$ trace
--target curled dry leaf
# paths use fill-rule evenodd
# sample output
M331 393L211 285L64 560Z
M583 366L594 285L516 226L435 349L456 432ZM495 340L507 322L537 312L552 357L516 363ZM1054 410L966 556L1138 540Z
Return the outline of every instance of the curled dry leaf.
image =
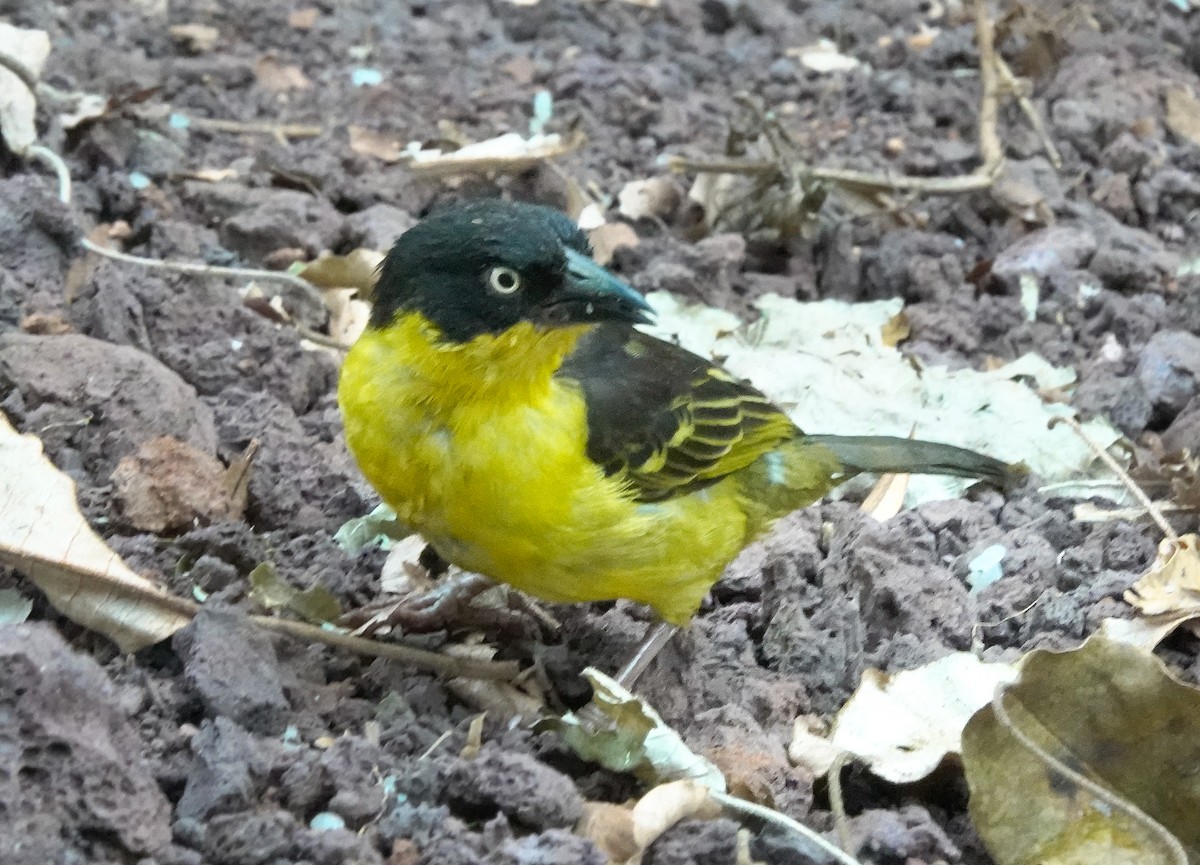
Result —
M154 533L191 528L194 524L239 520L245 507L244 497L240 503L233 498L227 482L227 470L216 458L172 437L162 436L143 443L136 452L121 459L111 476L123 515L133 528Z
M1200 552L1197 548L1200 536L1189 534L1175 539L1165 539L1160 543L1155 561L1150 568L1125 594L1125 600L1146 615L1189 613L1200 616Z
M639 800L633 809L633 839L640 849L646 849L669 828L681 820L693 817L712 819L720 814L722 808L712 797L710 788L695 781L685 779L662 784L652 789Z
M1013 681L1017 672L1008 664L986 664L970 653L959 651L917 669L890 674L871 669L864 673L860 686L837 715L831 738L832 746L862 760L876 775L894 783L912 783L932 773L948 755L960 753L963 728L974 713L989 702L998 684Z
M260 58L255 64L254 72L258 85L268 91L276 93L299 89L306 89L311 87L311 82L299 66L281 63L274 55L268 54Z
M372 249L358 248L344 255L323 254L312 262L305 265L299 270L297 275L321 289L354 288L362 299L370 298L375 282L378 269L384 258L384 253Z
M169 595L152 582L132 571L92 530L76 507L74 482L45 459L39 439L17 433L0 412L0 562L17 570L34 582L61 613L77 623L111 638L122 651L135 651L169 637L189 622L195 605Z
M439 175L494 173L519 174L549 160L576 150L585 140L583 135L538 134L525 137L513 132L480 142L468 144L456 150L446 152L436 149L406 150L404 156L413 172Z
M646 218L666 218L678 207L682 200L682 192L673 177L656 177L643 180L630 181L618 192L618 212L627 219L636 220Z
M602 265L610 264L616 249L623 247L631 248L637 246L640 242L638 235L631 226L621 222L613 222L599 225L588 232L589 240L592 246L594 259Z
M220 32L216 27L198 23L186 23L169 27L169 33L172 39L181 44L194 53L206 53L212 51L216 46L220 38Z
M560 718L546 719L540 726L559 731L567 743L582 757L614 770L632 772L647 781L692 780L723 793L726 787L725 778L713 763L690 750L676 731L669 727L649 704L632 694L611 678L594 668L586 668L582 674L592 686L594 694L589 706L612 723L598 725L589 718L586 712L568 713Z
M590 802L585 802L583 816L575 828L575 834L592 841L614 863L624 863L642 851L634 837L634 824L632 808L605 802Z
M1022 661L1019 679L971 719L963 734L963 752L973 822L999 865L1073 865L1098 862L1116 865L1183 865L1200 857L1200 786L1196 782L1196 767L1200 765L1200 691L1176 680L1155 656L1095 635L1080 648L1066 652L1034 651Z
M406 141L397 134L380 132L352 124L348 129L349 137L349 145L352 151L359 154L373 157L389 164L397 162L404 158L406 150Z
M0 131L8 148L15 154L21 155L38 140L35 123L36 97L16 75L0 66ZM40 76L50 52L50 41L46 31L19 28L5 22L0 22L0 51L18 61L36 77Z

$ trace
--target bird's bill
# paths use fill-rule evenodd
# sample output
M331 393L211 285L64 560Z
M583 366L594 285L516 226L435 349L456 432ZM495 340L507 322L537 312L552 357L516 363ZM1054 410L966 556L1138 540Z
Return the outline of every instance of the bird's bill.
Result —
M617 320L635 324L650 323L653 309L637 291L589 257L573 249L566 249L567 269L562 288L553 294L544 310L548 322L559 324Z

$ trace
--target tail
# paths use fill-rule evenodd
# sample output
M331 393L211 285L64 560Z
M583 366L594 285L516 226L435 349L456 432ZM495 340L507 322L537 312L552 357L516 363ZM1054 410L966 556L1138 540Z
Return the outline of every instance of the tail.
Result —
M849 472L934 474L981 479L1003 489L1011 487L1029 471L1021 464L1010 464L964 448L941 443L886 436L856 436L808 435L803 440L828 448Z

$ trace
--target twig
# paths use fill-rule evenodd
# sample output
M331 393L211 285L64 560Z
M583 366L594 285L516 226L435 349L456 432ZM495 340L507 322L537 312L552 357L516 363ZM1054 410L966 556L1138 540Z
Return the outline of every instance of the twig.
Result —
M775 810L728 794L713 791L709 795L730 810L749 815L796 833L818 847L827 855L843 865L863 865L859 861L830 842L812 829Z
M218 278L230 278L287 284L300 289L308 294L319 295L318 289L311 283L288 272L248 268L225 267L193 262L167 261L128 254L98 244L83 236L78 243L89 251L115 260L151 269L193 274ZM28 148L27 155L40 161L55 171L59 184L59 200L68 206L72 201L72 183L68 167L59 155L46 147L34 144ZM341 343L333 341L333 347L342 347Z
M297 621L267 616L252 616L251 621L267 630L351 651L360 654L394 660L432 671L448 677L506 681L515 677L520 670L517 661L483 661L455 657L397 644L377 642Z
M1156 836L1170 853L1177 865L1188 865L1189 859L1185 850L1177 838L1163 826L1131 802L1105 788L1069 766L1050 753L1014 724L1003 704L1007 689L1006 684L999 684L991 700L991 707L1001 725L1025 748L1067 780L1086 791L1111 809L1125 813L1132 821L1138 824L1152 836Z
M1130 492L1138 501L1167 538L1173 541L1179 541L1179 536L1152 500L1107 451L1100 447L1089 437L1075 418L1067 416L1058 416L1050 420L1049 424L1051 428L1061 423L1065 423L1071 427L1076 434L1111 471L1122 481Z
M324 126L308 124L281 124L262 121L239 121L223 119L190 117L188 119L189 127L204 130L248 134L267 134L287 138L299 138L316 137L324 132Z
M993 24L988 14L986 0L975 0L976 40L980 57L979 64L982 92L980 100L978 142L982 163L975 173L986 176L993 175L1004 161L1003 147L997 132L999 89L999 77L996 59Z
M29 68L16 58L4 52L0 52L0 65L21 80L31 93L36 95L38 84L38 79Z
M1039 138L1050 162L1057 169L1062 167L1061 155L1051 138L1040 114L1026 93L1024 88L1008 64L1001 55L995 54L996 65L1005 86L1014 97Z

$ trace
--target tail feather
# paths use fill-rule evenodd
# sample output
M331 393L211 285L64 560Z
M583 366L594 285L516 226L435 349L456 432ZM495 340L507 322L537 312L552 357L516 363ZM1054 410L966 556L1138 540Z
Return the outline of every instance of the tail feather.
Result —
M858 436L808 435L804 440L827 447L849 472L935 474L982 479L1004 489L1009 488L1027 472L1021 464L1009 464L971 450L947 444L888 436Z

